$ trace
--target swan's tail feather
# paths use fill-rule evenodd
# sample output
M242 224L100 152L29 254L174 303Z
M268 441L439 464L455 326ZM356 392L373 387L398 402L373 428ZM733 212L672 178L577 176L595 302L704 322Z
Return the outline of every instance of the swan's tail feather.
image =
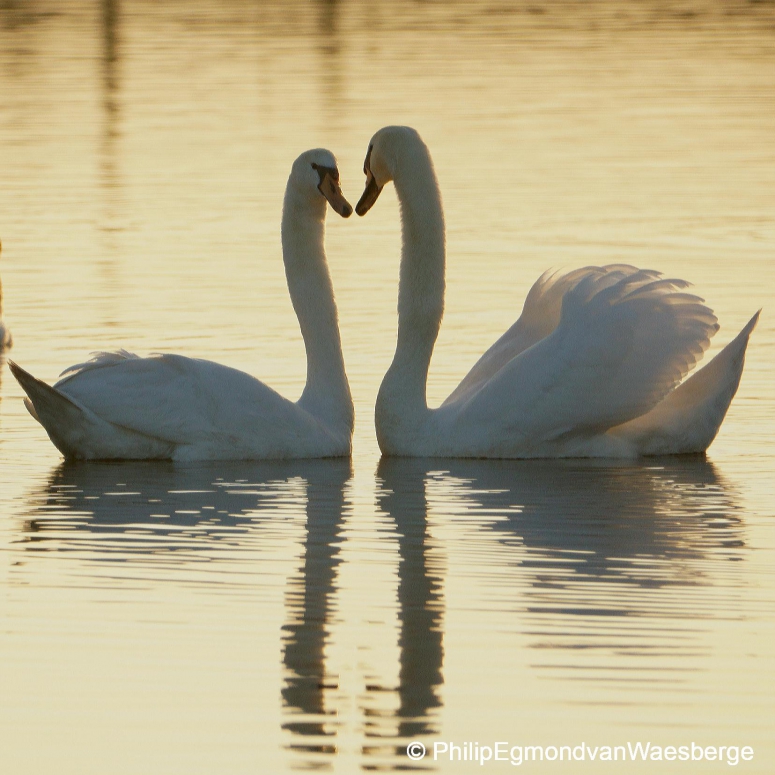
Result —
M82 426L88 419L83 409L68 397L51 386L35 377L14 362L9 360L8 365L12 373L27 395L25 405L30 413L46 430L52 441L66 456L70 454L71 446L59 429L68 427L72 428Z
M687 379L647 414L612 430L612 434L633 444L639 455L678 454L704 452L716 436L738 387L742 375L749 338L758 321L760 309L733 340L728 344L707 364Z
M53 443L66 458L87 459L166 459L171 457L174 445L169 442L111 423L57 389L38 379L12 361L8 361L10 370L28 396L25 403L32 416L43 426Z
M8 366L14 376L28 396L25 400L25 404L33 417L39 422L45 426L43 418L54 412L58 415L64 414L69 415L74 419L83 414L82 410L70 399L46 383L29 373L13 361L9 359Z

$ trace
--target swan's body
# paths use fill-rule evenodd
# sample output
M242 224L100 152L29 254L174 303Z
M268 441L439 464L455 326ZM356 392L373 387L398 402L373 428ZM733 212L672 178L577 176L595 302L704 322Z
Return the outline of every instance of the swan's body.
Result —
M3 321L2 317L3 315L3 298L2 283L0 280L0 352L10 348L12 345L12 340L11 333ZM0 242L0 253L2 250L2 245Z
M282 227L283 254L290 294L298 317L307 352L307 382L300 400L293 403L250 375L213 362L167 354L142 358L127 352L99 353L87 362L69 368L52 388L11 363L10 368L28 395L27 406L66 458L97 459L169 459L182 460L307 458L349 456L354 418L352 401L344 367L334 297L324 251L326 199L346 218L352 211L339 190L336 162L330 151L318 150L304 153L294 163L285 193Z
M563 275L542 275L529 292L521 318L484 354L440 408L429 409L425 398L428 369L443 312L445 257L443 209L430 154L418 134L408 127L385 127L374 136L364 166L368 183L356 210L362 216L376 200L384 184L393 179L401 207L402 229L398 340L394 359L380 387L374 415L381 452L388 455L504 458L575 457L622 457L703 452L714 438L739 384L748 338L758 318L758 312L737 337L707 365L680 384L707 347L718 327L715 316L699 297L684 292L686 281L662 279L659 273L626 265L583 268Z

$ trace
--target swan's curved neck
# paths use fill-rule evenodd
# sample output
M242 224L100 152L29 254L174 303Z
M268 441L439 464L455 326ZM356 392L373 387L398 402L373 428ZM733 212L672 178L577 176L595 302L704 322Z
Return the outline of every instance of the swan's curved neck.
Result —
M307 355L307 382L298 404L318 418L352 429L354 415L351 395L345 371L335 300L324 248L326 202L323 197L315 194L312 198L289 186L284 201L282 224L283 257L290 296L299 321Z
M400 158L394 181L401 208L402 244L398 307L398 339L393 361L383 380L377 400L376 413L382 441L390 448L394 447L385 434L404 438L427 417L426 387L429 365L443 315L445 283L445 236L442 203L432 162L425 146L421 145L405 150L405 158Z

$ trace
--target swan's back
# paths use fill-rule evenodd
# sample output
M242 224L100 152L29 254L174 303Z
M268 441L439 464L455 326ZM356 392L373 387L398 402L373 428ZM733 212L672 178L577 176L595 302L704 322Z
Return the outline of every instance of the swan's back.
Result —
M230 450L229 456L236 458L260 457L264 458L313 457L323 454L331 435L315 418L262 382L244 372L213 362L171 354L158 354L142 358L122 350L117 353L100 353L88 362L71 367L54 388L110 423L167 442L180 450L176 456L223 457L224 451L216 454L215 450Z

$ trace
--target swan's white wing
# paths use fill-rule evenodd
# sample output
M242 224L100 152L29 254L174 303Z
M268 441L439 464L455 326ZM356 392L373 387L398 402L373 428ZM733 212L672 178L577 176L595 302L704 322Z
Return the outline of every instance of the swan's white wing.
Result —
M718 327L715 316L697 296L681 292L688 284L683 281L659 279L657 273L644 270L622 276L616 272L588 274L564 295L560 324L552 333L511 360L472 396L461 401L457 413L458 427L473 438L492 441L492 447L518 445L521 438L532 445L599 433L647 412L672 390L695 364Z
M247 438L284 438L309 432L316 423L312 417L263 383L243 372L208 361L166 354L141 358L125 351L113 353L98 353L91 361L69 368L55 387L105 420L121 427L178 445L200 443L210 439L238 443Z
M480 358L443 404L453 403L472 395L497 373L509 361L554 331L560 321L564 296L587 277L606 275L608 281L621 279L636 274L639 270L632 265L616 264L599 267L589 266L563 273L548 271L541 275L528 292L520 317Z

